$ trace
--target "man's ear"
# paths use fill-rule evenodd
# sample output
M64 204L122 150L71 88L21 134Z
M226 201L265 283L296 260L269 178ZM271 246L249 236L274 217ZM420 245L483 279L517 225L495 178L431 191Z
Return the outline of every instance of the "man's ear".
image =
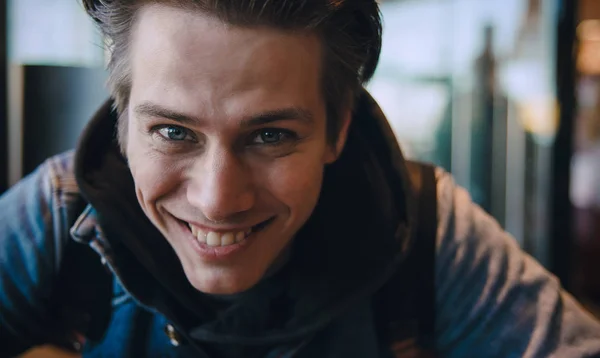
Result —
M326 164L330 164L334 162L338 159L342 152L347 140L349 128L352 120L352 109L344 110L344 113L341 118L341 124L339 128L339 132L335 143L330 143L327 152L325 160Z

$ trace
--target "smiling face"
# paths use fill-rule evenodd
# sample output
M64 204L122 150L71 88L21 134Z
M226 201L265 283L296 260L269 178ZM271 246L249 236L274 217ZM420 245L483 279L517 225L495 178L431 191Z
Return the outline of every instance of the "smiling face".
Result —
M191 284L202 292L220 294L241 292L256 284L282 253L311 214L318 200L325 165L334 161L344 142L349 112L337 143L330 145L326 138L326 110L321 88L321 46L317 35L289 33L273 29L233 27L201 13L151 4L141 10L132 34L131 55L132 90L127 115L126 152L136 188L136 194L142 209L174 249Z

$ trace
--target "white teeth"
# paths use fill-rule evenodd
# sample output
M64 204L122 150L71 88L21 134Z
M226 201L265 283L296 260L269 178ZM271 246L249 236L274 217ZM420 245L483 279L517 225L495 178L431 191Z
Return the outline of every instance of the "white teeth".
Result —
M232 245L236 243L242 242L245 238L249 236L252 231L251 228L244 231L220 233L211 231L207 232L192 225L189 225L190 229L192 233L200 243L204 243L211 247L227 246Z
M241 231L236 234L235 239L236 242L240 242L247 236L245 232L241 232Z
M221 246L221 239L219 234L215 232L209 232L206 237L207 242L206 240L207 245L212 247Z
M222 235L221 240L221 246L227 246L235 243L235 234L230 232L229 232Z

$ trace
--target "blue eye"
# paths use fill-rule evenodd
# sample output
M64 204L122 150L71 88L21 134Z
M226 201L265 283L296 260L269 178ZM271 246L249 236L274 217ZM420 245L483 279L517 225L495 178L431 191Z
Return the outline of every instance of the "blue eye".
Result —
M255 133L255 135L252 141L253 144L257 144L276 145L294 138L295 134L289 131L280 129L264 129Z
M259 135L262 142L269 144L276 143L280 141L282 136L283 136L283 133L277 131L269 130L263 130Z
M159 129L158 132L162 137L168 140L175 141L181 141L186 140L186 139L189 135L188 131L184 128L176 126L166 126L164 127Z

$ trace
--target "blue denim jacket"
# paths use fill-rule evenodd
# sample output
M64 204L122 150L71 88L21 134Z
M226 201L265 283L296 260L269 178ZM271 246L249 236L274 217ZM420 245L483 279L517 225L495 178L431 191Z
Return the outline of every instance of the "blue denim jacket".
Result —
M530 257L522 252L514 240L500 228L496 222L472 203L466 191L456 186L448 173L437 170L438 199L438 232L436 246L436 351L443 357L554 357L566 358L600 357L600 325L569 294L562 290L557 280ZM184 339L165 317L134 297L120 284L119 273L111 264L110 250L96 226L93 208L84 208L73 174L73 155L68 153L51 159L0 198L0 345L2 354L16 354L32 346L52 341L60 332L48 305L56 283L56 275L63 259L66 243L73 236L89 244L115 276L109 328L103 341L83 348L84 357L168 357L195 356L189 344L181 344ZM379 351L369 302L359 302L355 309L336 320L332 325L304 346L274 350L269 357L376 357ZM397 355L409 357L410 353Z
M97 226L94 209L90 206L83 206L73 172L73 153L67 153L50 159L0 198L0 204L3 214L0 218L0 259L0 338L1 356L19 353L33 346L56 342L69 335L74 349L82 351L84 357L199 357L198 352L163 315L135 297L121 284L117 267L113 265L110 249ZM49 306L67 243L71 238L89 245L99 254L99 258L114 276L111 306L111 319L103 341L85 344L69 332L63 331L61 326L50 318L55 317ZM340 318L318 337L312 338L310 347L303 345L274 348L268 357L282 357L299 356L296 352L302 348L302 357L314 357L316 348L320 357L333 357L327 353L326 346L336 346L334 356L342 353L346 356L370 356L379 349L373 328L370 324L372 320L370 302L362 302L351 312ZM364 341L359 345L352 345L344 348L349 341Z

